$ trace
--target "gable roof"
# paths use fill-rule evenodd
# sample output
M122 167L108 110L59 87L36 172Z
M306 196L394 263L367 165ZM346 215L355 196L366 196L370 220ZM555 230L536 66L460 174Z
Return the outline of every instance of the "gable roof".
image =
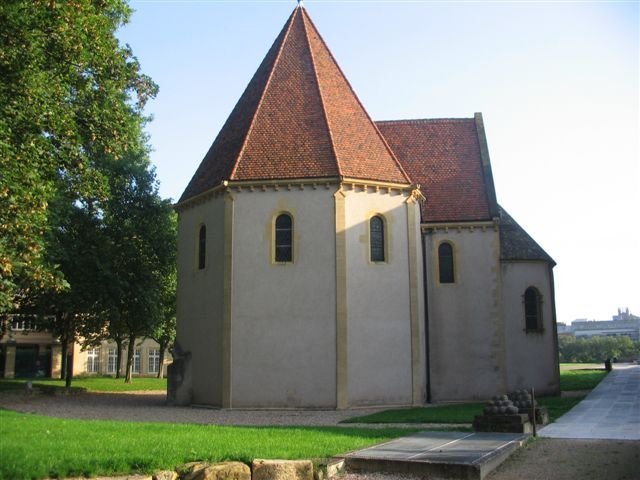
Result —
M422 206L422 222L445 222L490 220L498 215L495 193L481 115L477 113L474 118L385 121L376 122L377 126L413 181L420 185L426 199Z
M205 192L226 180L254 180L320 178L340 176L410 185L410 180L364 109L303 7L298 6L294 10L231 113L180 199L179 203Z
M500 206L500 226L499 230L500 234L501 260L507 260L544 261L555 265L556 263L532 237Z

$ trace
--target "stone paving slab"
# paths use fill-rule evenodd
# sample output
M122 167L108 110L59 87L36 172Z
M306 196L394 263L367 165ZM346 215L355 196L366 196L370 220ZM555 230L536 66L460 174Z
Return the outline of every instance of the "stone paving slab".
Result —
M527 436L519 434L507 433L424 432L418 433L345 455L345 461L348 471L379 471L411 473L435 479L440 478L481 479L501 463L524 442Z
M554 423L547 426L539 431L539 436L554 438L592 439L631 440L640 440L640 365L617 365L586 398Z

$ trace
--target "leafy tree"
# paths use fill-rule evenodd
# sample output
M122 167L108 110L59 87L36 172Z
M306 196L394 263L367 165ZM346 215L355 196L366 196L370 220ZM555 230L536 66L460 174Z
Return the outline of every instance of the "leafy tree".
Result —
M170 201L160 199L154 170L150 168L147 155L140 155L126 162L112 162L110 180L110 199L105 203L104 216L104 228L110 244L110 252L108 257L110 276L107 287L109 291L109 311L118 319L117 330L126 336L127 345L127 362L125 381L130 383L136 338L152 336L156 332L168 329L160 324L167 323L175 293L174 284L176 251L176 220Z
M561 336L559 339L559 345L560 361L573 363L578 362L583 363L595 363L602 362L607 359L619 358L620 359L629 359L640 356L640 341L632 341L628 336L606 337L596 336L588 338L577 338L574 336Z
M0 297L0 313L23 307L27 299L39 290L62 291L69 287L61 269L46 255L48 231L57 225L51 218L51 204L62 190L80 200L108 196L108 188L101 162L105 158L116 160L139 148L144 119L142 110L147 100L156 94L157 86L140 71L140 67L130 48L119 44L114 32L128 21L131 11L124 0L5 0L0 3L0 140Z
M156 326L150 336L154 340L159 344L159 361L158 378L162 378L163 373L162 368L167 350L170 350L174 345L176 337L176 296L177 276L175 258L174 256L173 263L173 267L168 275L165 276L162 281L161 300L162 309L160 321ZM176 217L173 215L172 220L174 235L177 235L176 229Z

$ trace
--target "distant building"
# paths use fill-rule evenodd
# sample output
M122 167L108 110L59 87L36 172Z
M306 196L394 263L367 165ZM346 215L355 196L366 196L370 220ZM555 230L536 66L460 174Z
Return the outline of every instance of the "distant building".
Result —
M624 313L619 308L617 315L612 316L612 320L594 320L578 319L573 321L569 329L569 333L581 338L599 336L627 336L635 341L640 340L640 317L630 314L628 307ZM558 333L561 334L560 324L558 324Z
M32 316L10 315L0 335L0 378L60 378L62 366L62 350L60 342L50 332L38 330ZM87 346L76 343L73 348L73 375L115 375L117 362L117 346L112 340L103 340L99 345ZM171 355L167 352L162 366L160 366L160 352L158 343L148 338L136 339L133 363L133 375L146 376L156 376L161 367L165 376L167 366L171 361ZM121 371L123 375L126 367L126 344L121 361Z

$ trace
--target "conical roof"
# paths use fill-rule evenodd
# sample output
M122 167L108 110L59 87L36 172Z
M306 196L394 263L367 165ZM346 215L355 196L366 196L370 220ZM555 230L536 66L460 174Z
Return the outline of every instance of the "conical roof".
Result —
M218 185L225 180L258 180L344 177L404 184L411 184L409 178L363 107L303 7L298 6L294 10L225 123L180 199L183 202Z

